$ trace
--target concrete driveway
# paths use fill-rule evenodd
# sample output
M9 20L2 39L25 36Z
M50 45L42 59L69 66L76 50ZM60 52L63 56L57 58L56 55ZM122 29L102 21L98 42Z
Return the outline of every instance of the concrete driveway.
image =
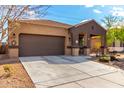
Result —
M122 70L112 67L95 62L89 60L90 57L86 56L40 56L36 57L20 57L20 61L21 61L24 67L34 83L36 87L44 88L45 87L49 87L68 88L79 88L83 87L90 88L101 88L120 88L124 87L124 73Z

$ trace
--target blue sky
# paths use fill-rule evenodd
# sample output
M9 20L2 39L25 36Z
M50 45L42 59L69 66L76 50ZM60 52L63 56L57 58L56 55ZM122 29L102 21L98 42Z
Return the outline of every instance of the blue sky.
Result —
M46 14L43 18L57 21L65 23L74 25L75 24L79 23L83 20L94 19L98 22L102 24L101 19L105 16L109 15L118 16L122 16L123 18L124 14L124 6L115 5L117 6L106 5L105 6L103 5L99 5L95 6L91 5L52 5L47 11L47 16Z

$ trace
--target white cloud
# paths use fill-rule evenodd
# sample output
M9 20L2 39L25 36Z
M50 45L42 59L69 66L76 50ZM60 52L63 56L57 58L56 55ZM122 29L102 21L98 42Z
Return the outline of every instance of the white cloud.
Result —
M124 16L124 9L120 7L113 7L111 11L109 12L113 15L111 16Z
M35 11L30 11L28 12L29 16L35 15Z
M85 5L85 7L90 8L90 7L94 7L94 5L88 4L89 5Z
M89 5L86 5L84 6L88 8L93 7L97 5L87 4ZM105 7L105 5L99 5L97 6L104 7Z
M36 16L39 15L34 11L27 11L27 16L23 17L25 18L30 19L40 19Z
M93 12L99 14L100 14L102 13L103 12L97 9L94 9Z
M86 22L90 20L93 20L91 19L84 19L86 20L82 20L80 23Z
M120 7L113 7L113 10L118 11L122 11L124 9Z

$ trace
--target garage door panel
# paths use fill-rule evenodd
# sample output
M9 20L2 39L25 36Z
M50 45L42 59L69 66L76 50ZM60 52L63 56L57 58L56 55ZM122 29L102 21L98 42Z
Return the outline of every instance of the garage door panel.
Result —
M19 44L20 42L19 47L19 55L22 56L36 56L51 55L63 55L64 53L64 46L65 38L63 37L47 36L33 35L26 35L22 34L21 36L20 34Z

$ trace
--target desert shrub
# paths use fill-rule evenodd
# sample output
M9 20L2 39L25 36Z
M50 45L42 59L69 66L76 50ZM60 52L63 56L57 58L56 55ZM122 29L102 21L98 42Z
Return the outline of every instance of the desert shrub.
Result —
M4 67L3 65L4 72L5 70L4 77L5 78L7 78L11 76L10 66L9 65L5 65Z
M10 73L10 66L8 65L4 65L6 66L3 66L5 72L9 71Z
M110 56L106 55L102 55L104 56L100 56L99 59L100 62L109 62L110 60Z

